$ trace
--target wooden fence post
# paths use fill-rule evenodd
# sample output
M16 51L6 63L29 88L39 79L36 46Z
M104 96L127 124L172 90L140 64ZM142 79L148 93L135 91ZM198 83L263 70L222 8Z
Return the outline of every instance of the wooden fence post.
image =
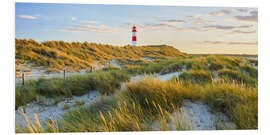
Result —
M24 72L22 72L22 85L24 85Z
M64 69L63 72L64 79L65 79L66 69Z

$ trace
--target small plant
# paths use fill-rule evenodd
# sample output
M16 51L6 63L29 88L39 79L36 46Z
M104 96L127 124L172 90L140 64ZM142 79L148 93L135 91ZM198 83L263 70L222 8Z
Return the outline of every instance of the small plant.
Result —
M54 105L57 105L63 98L59 96L54 96Z
M70 107L68 104L65 104L63 108L63 110L67 110L71 108Z
M81 106L85 104L85 101L76 101L75 104L75 106Z
M17 126L16 131L18 133L23 133L27 132L32 133L40 133L44 132L44 128L41 125L38 118L37 114L34 114L34 117L35 121L33 121L25 114L23 110L19 110L20 112L24 117L27 125L25 126L27 127L23 127L19 128Z

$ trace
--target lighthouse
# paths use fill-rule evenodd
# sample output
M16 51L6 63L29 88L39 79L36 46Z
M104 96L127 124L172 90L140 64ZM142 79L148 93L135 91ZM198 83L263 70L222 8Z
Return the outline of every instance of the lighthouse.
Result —
M132 45L135 46L136 46L136 40L137 42L136 33L137 32L136 29L135 24L132 28Z

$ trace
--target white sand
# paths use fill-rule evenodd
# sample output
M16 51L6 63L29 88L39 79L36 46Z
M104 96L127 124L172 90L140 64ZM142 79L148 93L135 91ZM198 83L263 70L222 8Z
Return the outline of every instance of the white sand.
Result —
M214 82L217 82L218 78L218 72L217 71L213 71L214 78Z
M206 130L227 129L236 129L236 125L234 123L230 122L227 116L222 113L213 113L211 112L209 107L201 102L195 101L197 102L192 102L189 100L184 100L184 103L179 112L175 112L171 114L170 120L171 120L167 125L170 131L171 130L177 130L175 122L172 120L176 120L180 122L180 126L177 127L181 129L182 130ZM152 130L158 131L161 130L159 124L160 126L159 121L155 121L152 125Z
M43 121L52 118L53 120L57 120L61 119L64 114L68 111L73 109L77 107L83 107L87 106L95 101L99 99L100 95L98 92L99 91L90 91L89 96L86 94L82 96L73 96L73 98L68 101L67 100L60 102L56 105L41 105L35 102L27 104L27 105L18 108L15 113L15 124L17 125L21 125L19 124L25 125L26 123L25 119L21 113L20 114L20 110L24 108L25 112L26 115L32 120L34 120L34 114L37 114L40 121L42 125L44 124ZM75 105L77 101L85 102L85 104L80 106L77 106ZM51 99L47 99L48 102L46 103L51 104ZM69 106L69 109L64 109L65 104L67 106Z
M148 61L152 61L155 60L149 57L143 57L144 60Z
M189 100L184 100L184 103L181 109L180 115L184 115L186 120L191 123L195 131L196 130L214 130L218 128L225 129L223 128L235 129L236 127L236 125L229 121L229 119L225 114L221 113L212 113L209 107L201 102L197 101L196 102L192 102ZM223 126L227 125L226 126L226 127Z
M142 79L145 78L157 78L161 80L162 81L166 81L172 79L174 77L176 77L181 73L177 72L171 72L173 73L163 74L165 75L157 74L146 74L133 76L130 78L130 82L137 82Z

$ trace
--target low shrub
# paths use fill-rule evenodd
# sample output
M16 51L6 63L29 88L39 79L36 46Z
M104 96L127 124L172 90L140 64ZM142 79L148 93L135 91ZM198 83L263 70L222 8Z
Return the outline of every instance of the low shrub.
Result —
M181 73L178 78L181 80L183 80L185 82L191 82L200 83L211 82L213 77L211 73L204 70L189 70L189 71Z

